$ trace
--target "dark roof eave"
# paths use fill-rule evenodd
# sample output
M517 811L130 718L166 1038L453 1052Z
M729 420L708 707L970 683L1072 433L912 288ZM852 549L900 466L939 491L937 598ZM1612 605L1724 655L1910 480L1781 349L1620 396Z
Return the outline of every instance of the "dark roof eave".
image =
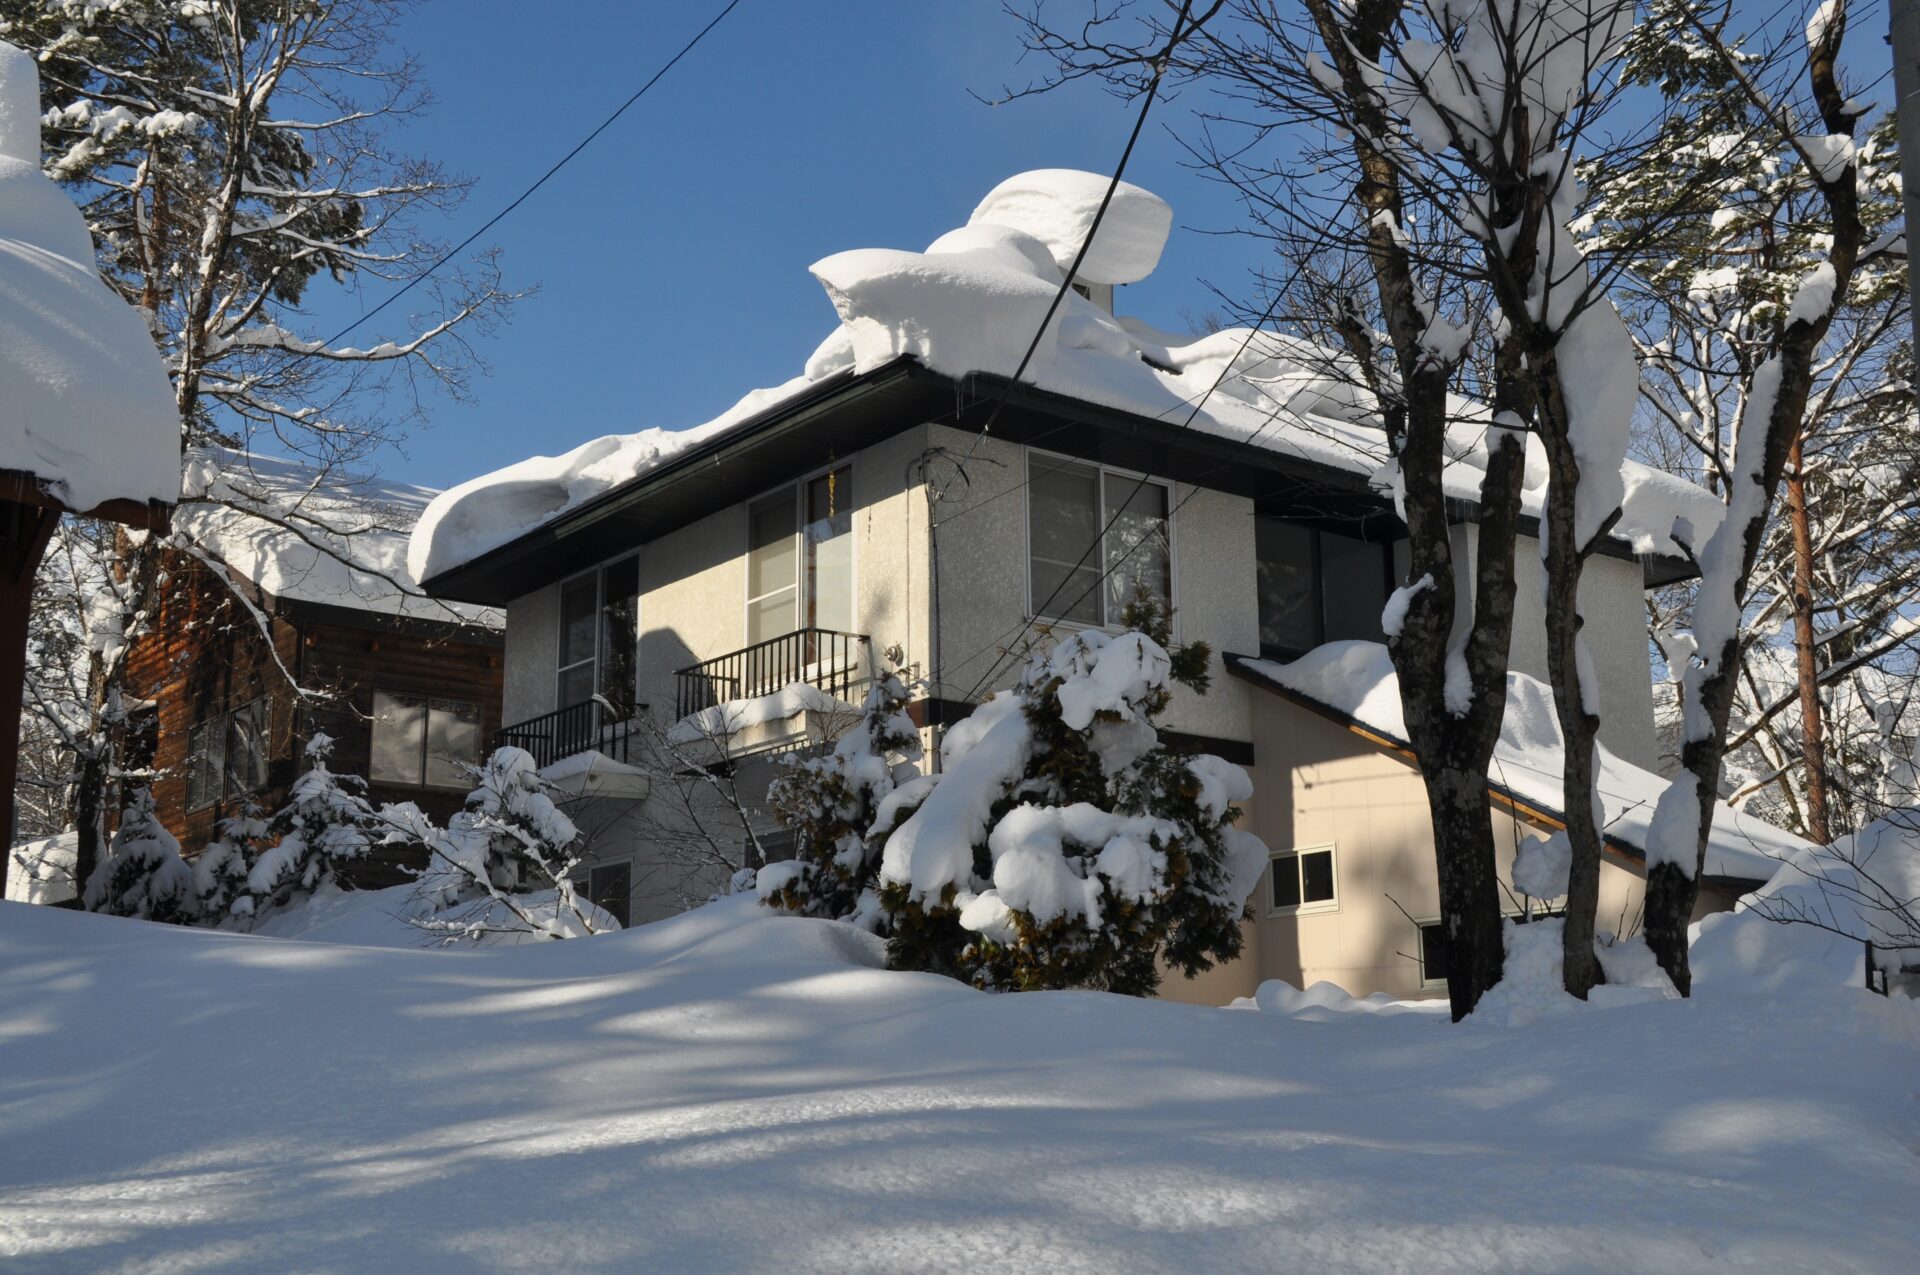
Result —
M591 549L616 537L591 533L597 523L624 518L636 524L630 548L678 525L671 511L650 519L642 506L695 476L726 475L750 487L756 451L779 448L795 431L829 413L848 412L863 418L834 442L849 451L939 417L964 430L980 430L1005 396L994 423L997 437L1065 450L1190 483L1213 485L1257 498L1310 487L1393 514L1363 474L1315 460L1256 447L1251 455L1239 440L1190 431L1184 423L1097 404L985 372L952 379L902 355L864 373L839 372L661 465L506 543L422 582L428 595L497 606L596 561ZM1648 587L1688 576L1670 569L1673 559L1647 558ZM1628 544L1609 537L1599 551L1623 559L1636 557ZM1473 501L1452 500L1451 513L1462 521L1478 520ZM1101 427L1062 439L1062 421ZM1537 519L1522 518L1521 532L1537 535Z

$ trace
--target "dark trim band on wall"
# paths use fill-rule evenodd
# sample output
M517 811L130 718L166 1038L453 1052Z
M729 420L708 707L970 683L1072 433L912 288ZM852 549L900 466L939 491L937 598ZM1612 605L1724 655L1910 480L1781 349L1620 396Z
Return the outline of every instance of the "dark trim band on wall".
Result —
M1255 764L1254 744L1247 741L1161 729L1159 736L1163 743L1178 752L1193 754L1212 754L1237 765L1250 766ZM906 706L906 713L916 727L925 728L932 725L949 725L965 719L976 706L966 701L929 697L913 701Z

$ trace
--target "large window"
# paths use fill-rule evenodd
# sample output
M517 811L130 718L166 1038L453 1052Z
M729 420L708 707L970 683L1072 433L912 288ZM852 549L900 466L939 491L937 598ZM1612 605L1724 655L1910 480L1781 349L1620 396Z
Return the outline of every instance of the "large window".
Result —
M374 783L418 787L471 788L471 768L479 762L481 726L478 705L462 701L374 692L371 737L370 777Z
M1333 910L1337 905L1337 894L1334 846L1328 845L1274 853L1270 862L1270 911L1292 913Z
M1256 547L1262 656L1291 660L1325 642L1356 639L1384 641L1381 619L1389 590L1389 546L1261 515L1256 520Z
M624 928L630 926L632 873L630 862L593 865L571 881L576 896L591 903L607 912Z
M747 614L747 644L752 645L808 627L843 632L854 629L854 598L851 467L841 466L789 487L785 487L753 501L748 507Z
M187 808L198 809L224 798L255 794L266 786L268 775L268 702L263 698L207 719L190 728L188 738L187 781Z
M639 558L627 557L564 583L561 594L561 630L558 651L558 705L563 708L590 701L596 693L622 711L632 711L637 693Z
M1165 485L1078 462L1029 453L1029 607L1035 616L1092 625L1118 624L1128 604L1140 591L1171 605L1171 559L1169 533L1169 490Z

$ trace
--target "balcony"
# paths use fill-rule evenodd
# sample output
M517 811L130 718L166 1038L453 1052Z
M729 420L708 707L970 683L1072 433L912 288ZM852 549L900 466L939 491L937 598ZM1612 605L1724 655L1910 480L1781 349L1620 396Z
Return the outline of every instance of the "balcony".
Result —
M622 715L601 699L569 706L499 730L494 737L494 747L515 746L531 754L545 779L569 795L644 798L651 784L638 765L634 737L639 731L631 715Z
M816 744L835 734L860 701L871 678L870 637L810 627L675 671L676 722L667 735L668 743L690 750L701 763Z
M774 694L797 683L812 686L835 700L849 701L857 688L864 688L870 677L869 636L810 628L792 632L716 658L676 670L676 719L683 720L703 710Z

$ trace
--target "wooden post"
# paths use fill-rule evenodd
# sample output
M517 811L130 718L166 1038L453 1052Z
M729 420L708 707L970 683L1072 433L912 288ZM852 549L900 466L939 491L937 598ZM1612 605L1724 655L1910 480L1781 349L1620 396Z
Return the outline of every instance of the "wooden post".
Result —
M4 815L6 857L0 864L0 890L4 887L12 866L19 739L26 666L26 648L34 578L60 514L56 508L12 500L0 500L0 810Z

